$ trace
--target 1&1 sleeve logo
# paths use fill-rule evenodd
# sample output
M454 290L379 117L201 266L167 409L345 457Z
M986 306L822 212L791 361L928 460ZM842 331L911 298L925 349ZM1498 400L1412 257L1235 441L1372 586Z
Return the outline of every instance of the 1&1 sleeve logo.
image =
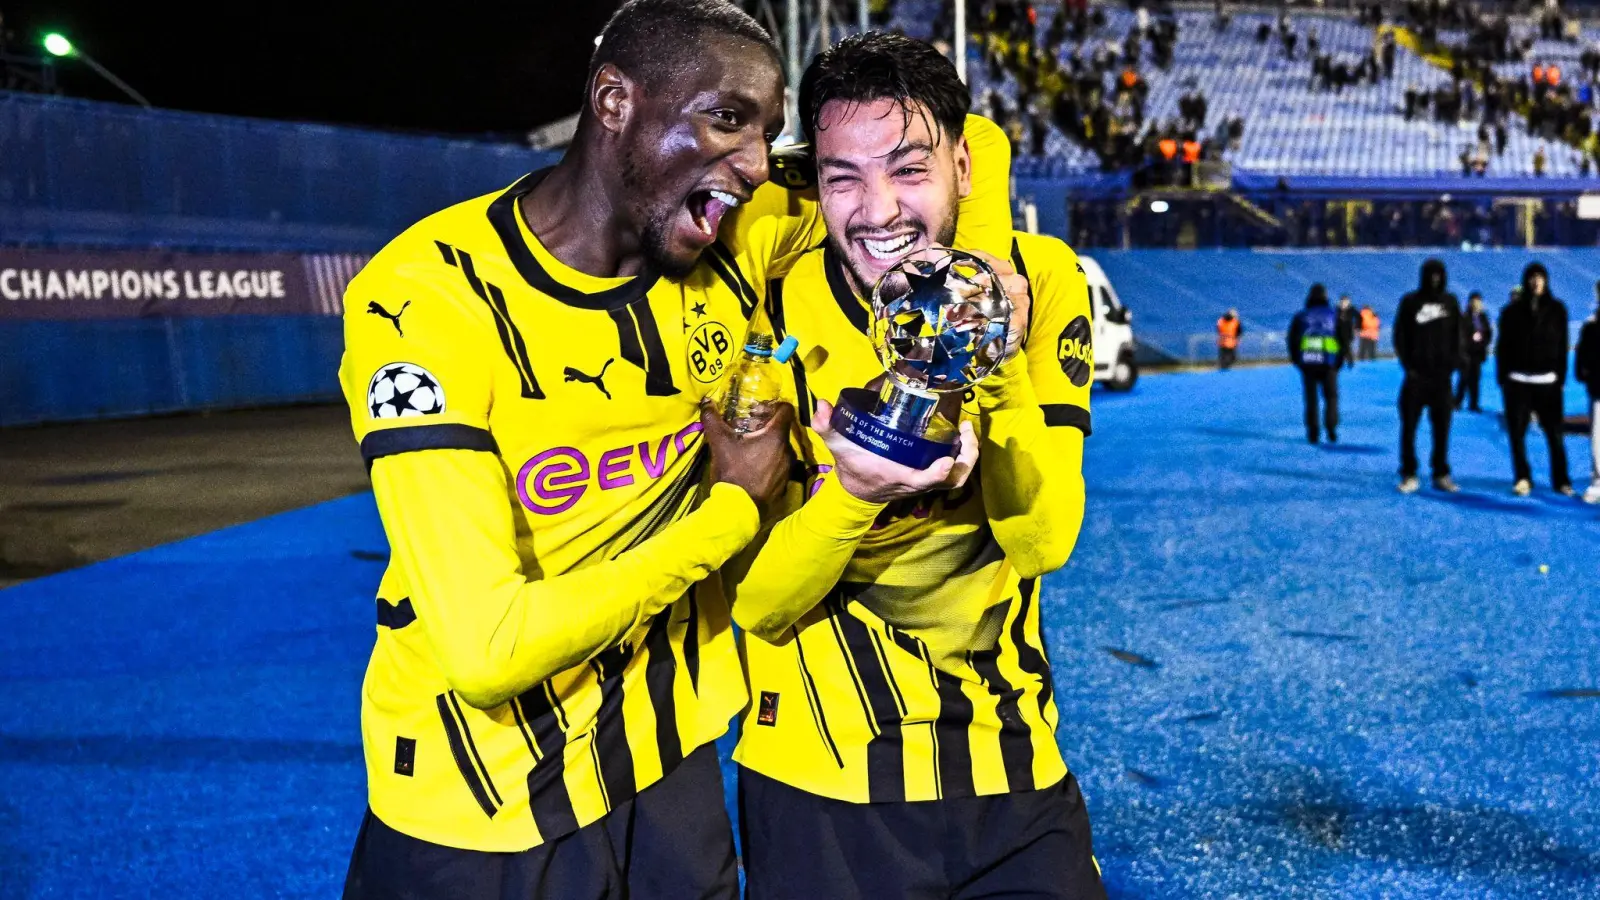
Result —
M374 375L369 383L367 401L371 418L382 419L440 414L445 411L445 396L442 387L432 373L420 366L402 361L382 366Z

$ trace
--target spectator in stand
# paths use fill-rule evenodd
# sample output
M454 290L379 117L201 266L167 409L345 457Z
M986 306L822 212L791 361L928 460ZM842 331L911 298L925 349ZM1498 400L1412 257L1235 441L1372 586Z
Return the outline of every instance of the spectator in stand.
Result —
M1356 336L1358 315L1349 294L1342 294L1336 311L1337 317L1337 336L1343 350L1342 357L1345 367L1353 369L1355 364Z
M1480 382L1481 368L1487 358L1494 331L1484 306L1482 295L1476 290L1469 294L1468 307L1462 327L1464 341L1463 354L1463 365L1460 371L1454 401L1454 409L1461 410L1465 399L1470 412L1480 413Z
M1520 291L1501 313L1496 351L1496 375L1502 391L1514 473L1513 494L1527 497L1531 492L1531 472L1526 453L1526 435L1532 420L1537 419L1548 446L1552 490L1573 497L1564 444L1563 388L1567 372L1568 340L1568 317L1566 307L1549 292L1547 270L1537 261L1526 266Z
M1532 158L1533 173L1535 177L1542 177L1544 176L1548 158L1544 145L1540 145L1535 152Z
M1591 481L1583 496L1584 502L1591 504L1600 503L1600 282L1596 282L1595 289L1597 304L1596 310L1582 325L1575 353L1575 378L1587 388L1590 423L1591 451Z
M1219 371L1226 371L1236 362L1239 342L1244 330L1236 310L1229 308L1216 324Z
M1288 331L1288 352L1292 363L1299 371L1302 380L1305 428L1308 442L1314 445L1319 443L1318 391L1322 392L1322 420L1329 443L1337 443L1337 430L1339 422L1338 397L1338 374L1350 348L1339 339L1337 314L1330 308L1325 287L1319 283L1312 285L1303 309L1292 318Z
M1420 489L1415 439L1424 409L1428 411L1432 436L1431 470L1434 488L1451 494L1460 490L1452 479L1448 453L1452 410L1452 376L1459 364L1461 352L1459 302L1447 289L1447 274L1444 262L1432 258L1422 264L1419 289L1404 296L1396 313L1393 336L1396 353L1405 373L1400 396L1401 435L1400 492L1408 495Z

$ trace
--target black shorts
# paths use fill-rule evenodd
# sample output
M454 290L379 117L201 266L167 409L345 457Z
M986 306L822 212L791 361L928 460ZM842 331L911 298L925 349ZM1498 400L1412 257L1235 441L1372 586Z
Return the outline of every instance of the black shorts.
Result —
M691 753L674 771L598 821L550 843L516 853L470 851L436 845L396 832L368 811L358 835L343 895L348 900L575 900L712 898L738 900L739 882L716 747L708 744Z
M813 795L741 767L739 787L741 834L748 900L876 900L890 897L947 900L973 897L1104 899L1106 895L1093 854L1088 811L1072 774L1050 788L990 796L915 802L851 803Z

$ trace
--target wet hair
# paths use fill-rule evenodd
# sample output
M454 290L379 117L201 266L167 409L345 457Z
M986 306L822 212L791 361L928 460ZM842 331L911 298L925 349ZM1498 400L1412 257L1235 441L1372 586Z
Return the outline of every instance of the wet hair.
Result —
M934 129L936 141L940 130L952 138L961 137L972 100L968 87L963 84L950 60L926 43L902 35L883 32L868 32L847 38L817 56L806 69L799 88L799 121L807 140L814 142L821 110L828 102L836 100L859 104L891 99L900 106L908 127L916 105L922 106L940 128Z
M602 65L611 64L652 91L672 82L703 60L705 39L713 34L746 40L767 50L775 61L779 59L778 49L769 33L750 15L726 0L629 0L614 13L604 27L589 64L588 77L590 85Z

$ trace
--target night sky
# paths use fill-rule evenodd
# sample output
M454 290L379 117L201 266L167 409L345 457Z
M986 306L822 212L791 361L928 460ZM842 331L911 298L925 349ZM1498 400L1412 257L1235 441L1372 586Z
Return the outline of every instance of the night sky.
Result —
M5 26L19 42L33 43L46 31L59 30L160 107L281 119L347 124L414 131L519 137L531 128L577 111L592 40L620 0L469 0L424 4L352 2L216 4L209 14L195 15L197 5L129 0L0 0ZM123 96L78 61L59 61L59 79L69 95L119 101Z

